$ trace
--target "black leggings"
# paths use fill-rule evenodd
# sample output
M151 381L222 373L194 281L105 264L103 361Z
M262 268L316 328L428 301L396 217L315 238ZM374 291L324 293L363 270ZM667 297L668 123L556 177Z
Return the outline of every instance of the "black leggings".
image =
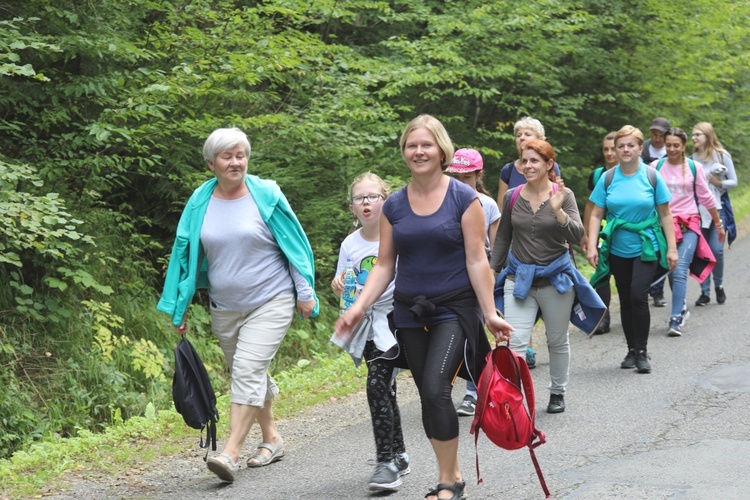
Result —
M465 336L456 319L432 326L427 330L423 328L400 328L397 333L420 395L424 430L428 439L435 439L441 441L448 441L458 437L459 430L458 419L451 396L452 384L464 358Z
M368 368L366 393L370 410L376 448L376 459L379 464L392 461L395 455L405 452L399 409L397 403L397 393L396 380L393 376L394 367L391 360L379 358L384 353L376 348L374 341L367 341L365 347L363 355Z
M598 295L602 300L607 308L609 308L611 300L611 292L610 281L611 280L607 279L606 283L603 284L596 288L595 290Z
M628 347L629 349L646 350L648 341L650 326L650 313L648 300L650 286L654 279L658 266L658 261L643 262L640 257L626 258L610 255L609 260L611 273L614 276L620 302L621 312L621 320Z

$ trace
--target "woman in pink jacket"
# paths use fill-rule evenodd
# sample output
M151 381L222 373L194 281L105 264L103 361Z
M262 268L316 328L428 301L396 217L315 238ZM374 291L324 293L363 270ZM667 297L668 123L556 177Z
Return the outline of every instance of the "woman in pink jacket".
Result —
M698 208L698 203L707 209L719 231L719 240L723 242L724 232L715 199L709 190L705 175L695 175L696 171L702 174L703 168L698 162L691 166L684 153L688 135L680 128L674 127L665 132L665 141L667 153L666 158L652 162L651 166L657 168L666 182L673 197L669 204L674 219L675 235L677 241L678 263L676 267L669 275L669 281L672 292L672 306L668 332L669 336L681 336L681 329L689 315L685 301L688 273L694 270L691 266L695 258L701 260L706 264L698 274L692 274L701 282L715 265L715 259L701 232L700 216Z

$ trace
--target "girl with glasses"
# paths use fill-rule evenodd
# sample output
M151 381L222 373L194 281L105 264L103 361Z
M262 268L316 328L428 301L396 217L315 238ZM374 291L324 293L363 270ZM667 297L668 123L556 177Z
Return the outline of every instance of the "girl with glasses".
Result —
M346 349L358 367L364 357L368 369L366 389L376 447L376 468L368 483L370 491L395 491L402 484L401 477L410 472L409 458L405 451L399 410L396 397L396 383L393 360L398 353L396 341L388 325L387 315L392 311L394 284L392 280L375 303L370 306L366 313L366 318L357 325L351 339L343 342L334 335L332 342ZM380 228L383 200L388 198L388 189L382 178L368 171L354 179L349 190L351 204L349 208L354 217L354 229L341 244L336 274L331 284L334 293L339 296L344 292L343 274L347 260L351 261L357 276L357 290L361 291L369 275L377 265L380 245ZM363 227L356 229L359 222Z

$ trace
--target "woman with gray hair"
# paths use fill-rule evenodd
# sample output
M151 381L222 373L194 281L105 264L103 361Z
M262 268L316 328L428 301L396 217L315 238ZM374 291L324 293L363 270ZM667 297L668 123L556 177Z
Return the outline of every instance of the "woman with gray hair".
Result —
M247 467L262 467L284 457L283 441L275 425L271 405L279 390L267 370L291 324L295 307L303 318L318 316L318 303L314 290L314 260L309 242L287 200L275 182L247 174L250 143L245 133L236 128L220 128L211 133L204 145L204 157L214 177L197 188L189 199L178 224L162 296L156 308L170 315L175 329L181 336L188 332L186 312L197 288L207 288L210 301L211 326L224 353L231 375L230 435L221 453L207 460L208 469L225 481L234 481L243 444L254 421L259 421L263 439L247 462Z

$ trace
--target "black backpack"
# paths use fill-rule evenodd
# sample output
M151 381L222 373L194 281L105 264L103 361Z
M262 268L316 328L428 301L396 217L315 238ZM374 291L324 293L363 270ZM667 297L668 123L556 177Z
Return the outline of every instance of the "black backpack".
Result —
M216 406L216 397L202 361L190 342L184 335L174 351L175 355L175 370L172 389L174 403L176 411L182 415L186 424L190 427L201 431L200 448L206 448L205 462L208 453L208 446L212 446L212 451L216 451L216 426L219 416ZM203 428L207 428L206 441L204 447L203 434Z

